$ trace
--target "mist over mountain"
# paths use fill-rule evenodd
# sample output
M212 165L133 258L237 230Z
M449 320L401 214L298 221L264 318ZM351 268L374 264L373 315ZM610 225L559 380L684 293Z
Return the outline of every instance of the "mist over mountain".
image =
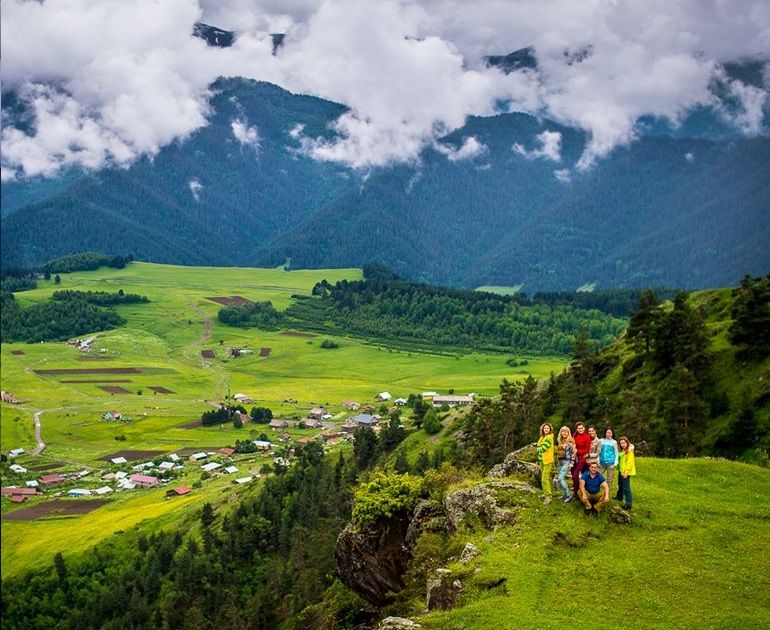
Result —
M89 172L73 167L53 177L4 182L2 193L2 264L35 265L64 254L86 250L127 253L149 261L203 265L289 265L293 268L350 266L379 261L405 277L470 287L486 284L523 285L523 290L573 289L590 282L600 287L666 285L692 288L733 284L745 273L763 274L770 265L770 185L766 177L770 148L768 136L747 137L726 125L713 110L698 109L676 128L651 118L640 121L640 138L582 172L563 167L578 161L587 143L586 133L523 113L469 118L464 126L423 150L418 161L361 171L309 157L302 138L334 137L332 123L346 110L344 106L311 96L295 95L268 83L235 78L214 82L208 125L131 165ZM529 63L530 53L521 51L489 63ZM5 116L23 117L23 108L4 96ZM756 81L757 66L732 68Z

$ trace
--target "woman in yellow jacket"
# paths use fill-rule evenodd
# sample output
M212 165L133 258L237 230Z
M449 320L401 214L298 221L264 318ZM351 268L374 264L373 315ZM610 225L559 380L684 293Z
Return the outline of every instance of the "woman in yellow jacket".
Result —
M636 475L634 447L625 435L618 439L619 451L619 457L618 470L619 474L618 483L618 490L615 499L624 502L623 508L631 510L632 504L631 477Z
M537 445L537 456L541 471L541 484L545 497L544 503L550 503L552 495L551 474L554 462L554 440L552 424L544 423L540 427L539 432L540 436Z

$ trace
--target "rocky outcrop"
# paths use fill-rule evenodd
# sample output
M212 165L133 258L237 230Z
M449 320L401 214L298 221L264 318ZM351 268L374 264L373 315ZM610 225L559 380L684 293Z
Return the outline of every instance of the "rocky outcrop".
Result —
M540 481L540 470L538 465L531 461L536 458L536 448L535 444L531 444L516 450L508 454L502 463L496 465L488 471L487 476L500 478L511 475L513 473L519 473L530 479L534 485L539 487Z
M619 506L613 506L610 510L609 516L609 520L614 523L619 524L630 524L632 520L632 517L629 511L626 510Z
M417 630L422 627L420 624L409 619L401 617L396 617L390 616L383 619L377 627L377 630Z
M459 529L464 519L470 515L479 519L485 527L492 529L514 523L518 507L506 508L499 505L498 494L501 490L514 490L525 493L533 493L537 491L527 484L512 482L498 481L500 482L490 482L467 488L460 489L444 497L444 512L451 531Z
M349 523L341 533L336 542L334 552L338 575L341 581L369 603L380 608L392 602L393 596L404 588L403 576L412 552L404 543L411 518L407 514L388 518L381 518L367 526L356 527Z
M427 585L426 602L428 610L450 610L456 605L457 599L463 588L462 584L458 579L453 579L451 571L445 568L440 568L435 571L434 577L428 578Z
M441 505L431 501L423 500L418 503L413 512L412 517L407 530L405 541L406 546L410 549L414 547L420 535L425 531L432 531L437 532L444 531L448 531L448 523Z
M464 564L470 562L479 556L480 552L478 548L472 543L468 542L465 546L460 554L459 563Z

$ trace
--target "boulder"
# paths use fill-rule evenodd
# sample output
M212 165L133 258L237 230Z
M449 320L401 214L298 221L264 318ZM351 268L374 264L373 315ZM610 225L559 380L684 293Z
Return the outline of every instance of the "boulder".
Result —
M480 552L476 546L473 543L467 542L460 555L459 562L463 564L467 563L473 560L479 556Z
M528 445L508 454L503 462L494 466L487 472L487 476L498 478L508 476L513 473L518 473L523 475L530 480L534 486L539 487L540 483L540 470L539 466L531 461L525 461L533 457L533 449L536 454L535 445Z
M423 627L418 623L406 618L390 616L383 619L377 627L377 630L416 630Z
M406 534L405 543L409 550L413 548L423 531L446 532L448 529L448 524L443 512L441 505L427 500L421 500L416 506L413 512Z
M458 596L463 589L462 583L458 580L453 578L450 570L444 568L440 568L435 571L434 577L428 578L427 583L426 603L428 610L451 610L456 604Z
M515 490L530 493L537 491L524 483L502 482L490 482L471 487L458 490L444 497L444 512L451 530L456 531L461 525L463 520L469 513L477 516L484 526L491 529L514 523L518 508L502 508L498 503L497 494L498 490Z
M349 523L338 537L334 550L338 576L343 583L372 605L382 607L392 602L394 594L400 592L405 586L403 579L411 553L410 549L404 544L410 519L407 514L388 518L381 518L366 527L358 528Z
M609 516L609 520L614 523L619 524L630 524L632 520L632 516L630 512L626 510L619 506L613 506L610 510Z

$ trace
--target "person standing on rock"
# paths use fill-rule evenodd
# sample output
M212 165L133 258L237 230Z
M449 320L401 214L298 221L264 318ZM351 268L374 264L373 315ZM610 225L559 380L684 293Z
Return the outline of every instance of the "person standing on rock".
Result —
M554 439L552 426L548 423L544 423L540 426L539 433L540 436L537 445L537 453L538 461L541 471L541 486L545 496L544 504L547 504L551 502L552 493L551 476L554 460Z
M628 510L632 508L631 477L636 475L634 447L630 442L626 436L621 436L618 441L619 445L618 484L618 490L615 499L624 502L623 507Z
M574 464L576 456L575 442L568 426L562 426L558 435L558 483L561 488L564 502L568 502L573 498L569 488L566 480Z
M587 456L590 450L592 440L586 432L585 424L581 421L578 421L575 426L575 431L574 438L576 446L576 462L572 469L573 491L576 496L579 494L579 478L585 466Z

